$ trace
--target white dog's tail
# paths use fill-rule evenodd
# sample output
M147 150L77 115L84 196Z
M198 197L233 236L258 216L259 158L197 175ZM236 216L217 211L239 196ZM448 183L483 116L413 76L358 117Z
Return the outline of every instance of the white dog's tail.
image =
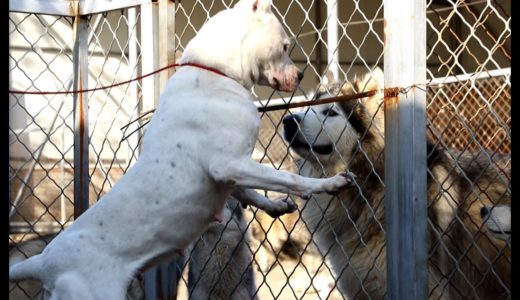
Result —
M26 279L40 279L41 270L42 264L41 257L40 255L36 255L20 262L16 263L9 268L9 280L14 282Z

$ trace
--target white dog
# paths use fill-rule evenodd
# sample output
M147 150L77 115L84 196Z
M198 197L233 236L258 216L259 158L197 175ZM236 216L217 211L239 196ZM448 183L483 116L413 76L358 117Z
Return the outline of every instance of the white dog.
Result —
M290 202L273 202L248 188L271 190L305 196L320 192L334 193L353 182L351 173L342 173L330 178L307 178L294 174L286 173L258 164L251 157L259 129L259 115L250 95L250 89L255 83L267 85L282 91L294 91L303 76L288 57L289 40L280 23L271 11L271 0L241 0L231 9L222 11L209 20L185 49L181 63L194 63L219 70L224 76L200 67L186 66L179 68L169 81L147 130L140 158L105 196L90 208L65 231L56 237L40 255L34 256L10 268L10 280L33 278L42 281L46 296L52 299L117 300L124 299L130 280L140 271L161 259L170 258L184 249L220 214L226 199L232 192L244 205L251 204L263 209L274 216L293 211L296 205Z

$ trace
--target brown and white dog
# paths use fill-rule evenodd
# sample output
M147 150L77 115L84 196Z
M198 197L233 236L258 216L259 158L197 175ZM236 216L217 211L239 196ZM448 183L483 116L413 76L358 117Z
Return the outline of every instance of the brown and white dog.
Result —
M503 240L510 243L511 235L511 205L486 205L481 208L481 216L485 226L485 228L495 238Z
M360 100L311 107L303 112L292 114L284 119L285 138L300 158L297 163L301 174L318 178L346 169L356 174L357 189L342 190L337 196L322 194L313 196L305 206L301 205L303 219L308 224L320 251L332 268L341 291L351 299L381 299L387 297L386 286L386 260L384 168L384 113L382 93ZM510 204L511 196L507 178L485 153L456 153L429 141L427 162L428 170L427 190L428 202L429 274L429 298L434 299L506 299L511 297L511 247L504 241L491 238L486 234L480 214L482 205ZM329 76L329 82L318 91L318 97L383 89L383 73L379 68L361 78L342 85Z
M250 240L244 215L244 211L239 201L233 197L229 197L224 208L221 222L213 222L200 238L194 244L190 252L189 273L188 285L191 299L227 299L232 300L253 299L256 292L253 271L253 259L249 244Z

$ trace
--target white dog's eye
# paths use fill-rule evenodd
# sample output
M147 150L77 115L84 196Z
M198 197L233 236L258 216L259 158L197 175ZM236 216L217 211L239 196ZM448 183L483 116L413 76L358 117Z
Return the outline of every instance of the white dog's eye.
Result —
M283 51L286 52L288 51L288 47L289 45L288 44L284 44L283 47Z

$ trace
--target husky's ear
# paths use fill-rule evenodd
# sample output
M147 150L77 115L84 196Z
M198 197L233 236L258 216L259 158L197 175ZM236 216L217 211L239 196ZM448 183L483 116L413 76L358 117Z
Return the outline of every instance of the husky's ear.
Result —
M368 73L364 75L362 79L355 82L356 88L358 92L362 92L366 91L377 90L384 88L384 74L382 70L378 67L376 67L373 71Z
M345 82L341 87L341 93L344 95L351 95L357 92L353 83L356 83L358 80L356 75L352 81L345 81Z
M322 82L319 87L317 93L318 94L330 96L337 96L340 92L340 84L334 77L333 73L329 70L327 70L326 74L321 78L321 82Z
M332 72L333 71L327 70L325 76L322 77L322 81L324 84L328 84L334 82L335 82L334 76Z
M384 85L384 74L383 70L379 67L377 67L372 71L372 75L374 79L379 85L382 88Z

